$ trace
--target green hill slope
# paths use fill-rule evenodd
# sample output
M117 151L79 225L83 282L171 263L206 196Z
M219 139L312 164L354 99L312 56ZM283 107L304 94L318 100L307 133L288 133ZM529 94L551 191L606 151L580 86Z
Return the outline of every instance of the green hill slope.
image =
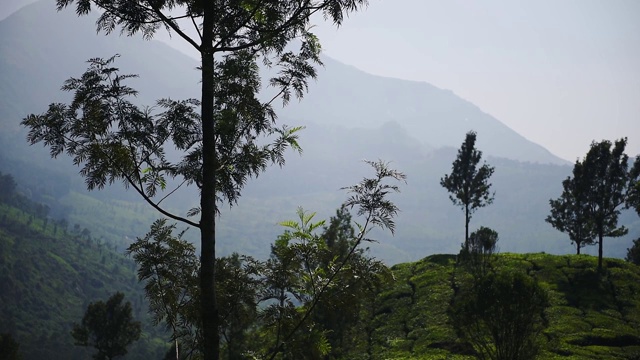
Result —
M25 359L88 359L93 351L74 346L70 333L73 322L80 322L88 304L98 300L105 300L118 290L126 294L125 300L132 303L135 318L143 322L144 333L140 340L131 347L127 359L161 358L166 348L159 336L159 330L150 326L144 294L135 274L135 262L114 250L114 246L91 237L90 233L64 229L60 224L4 203L0 203L0 333L10 333L19 343Z
M543 331L543 350L539 359L640 359L640 267L615 259L605 259L606 272L599 276L597 272L597 258L586 255L559 256L544 254L500 254L497 261L499 267L523 271L535 278L548 292L551 304L544 313L549 326ZM380 294L377 314L373 321L376 329L373 334L374 353L381 359L474 359L470 346L460 341L447 316L447 310L453 294L451 283L456 257L448 255L434 255L414 263L400 264L392 267L396 280L392 288Z

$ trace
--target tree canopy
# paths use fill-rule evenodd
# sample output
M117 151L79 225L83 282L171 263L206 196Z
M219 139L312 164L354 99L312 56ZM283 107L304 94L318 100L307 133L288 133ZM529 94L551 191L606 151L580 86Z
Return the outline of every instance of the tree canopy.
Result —
M109 360L126 355L128 346L135 341L139 339L141 332L141 323L133 320L131 304L127 302L123 304L124 294L117 292L108 299L106 303L102 301L89 304L86 312L80 324L75 324L71 333L75 341L75 345L94 347L98 352L92 357L97 360Z
M579 254L582 247L594 244L597 234L593 220L590 215L588 204L588 198L591 190L590 186L589 170L581 163L577 161L573 170L573 177L568 177L562 183L563 187L563 191L561 195L558 199L549 200L551 208L551 214L544 220L560 231L568 234L571 241L576 247L576 253Z
M619 237L628 233L628 229L624 226L618 227L618 217L623 208L637 206L638 192L640 188L640 158L637 158L633 166L629 167L628 161L629 157L624 153L627 141L626 137L613 142L606 140L592 143L586 156L575 163L572 176L563 181L563 192L560 198L550 201L551 213L545 220L559 230L568 233L572 241L576 246L578 255L582 246L593 244L596 237L598 245L598 268L602 270L603 244L604 237Z

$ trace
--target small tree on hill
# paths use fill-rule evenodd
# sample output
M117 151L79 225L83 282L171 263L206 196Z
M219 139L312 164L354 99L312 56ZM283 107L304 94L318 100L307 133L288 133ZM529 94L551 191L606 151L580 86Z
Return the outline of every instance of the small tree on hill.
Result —
M128 346L135 341L139 339L141 332L141 323L133 320L131 302L122 303L125 294L118 292L107 300L107 302L100 301L90 304L80 324L75 324L72 330L71 334L75 340L75 344L81 346L93 346L98 352L92 356L97 360L110 360L120 356L126 355Z
M468 248L463 247L461 250L461 259L464 264L466 264L474 277L480 277L485 276L490 268L493 255L496 249L496 245L499 237L496 231L486 227L482 227L470 234Z
M589 213L588 200L590 189L590 180L588 172L581 162L576 162L573 171L573 177L569 177L562 182L563 190L562 194L558 199L550 200L551 214L544 220L560 231L568 234L571 241L576 247L576 253L579 254L582 247L594 244L597 236L592 218Z
M464 247L468 250L469 234L469 223L473 213L478 208L483 207L492 203L494 198L495 193L490 192L491 185L488 181L495 169L485 163L479 167L478 166L483 153L475 148L476 136L475 132L471 131L466 134L466 138L458 152L457 159L453 162L451 174L445 176L440 180L440 184L450 193L449 197L454 204L460 206L465 213L465 240Z
M524 360L535 359L538 352L538 347L537 337L543 329L545 325L543 314L544 310L548 305L548 294L530 277L521 273L500 272L496 274L491 273L475 281L466 288L461 289L454 298L449 313L453 324L460 336L471 344L477 352L480 359L487 360Z

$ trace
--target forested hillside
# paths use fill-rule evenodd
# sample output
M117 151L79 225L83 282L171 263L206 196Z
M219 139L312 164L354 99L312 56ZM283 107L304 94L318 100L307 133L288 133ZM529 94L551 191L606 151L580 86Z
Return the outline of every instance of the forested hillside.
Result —
M0 305L0 333L10 333L19 344L25 360L48 359L87 359L92 352L88 349L74 346L70 333L73 323L79 323L89 303L106 299L117 291L125 293L125 300L132 303L135 318L144 322L144 334L141 341L132 346L126 359L160 358L166 350L166 337L162 335L162 329L152 327L147 312L147 302L136 275L136 264L115 244L93 236L89 229L71 225L66 219L55 219L47 216L47 206L30 200L16 187L7 186L11 177L7 174L0 174L2 178L2 195L0 199Z

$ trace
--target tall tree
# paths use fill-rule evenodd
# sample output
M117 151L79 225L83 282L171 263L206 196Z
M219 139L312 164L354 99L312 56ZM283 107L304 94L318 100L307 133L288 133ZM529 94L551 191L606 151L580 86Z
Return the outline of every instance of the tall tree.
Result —
M367 5L367 0L253 0L239 1L153 0L56 0L59 10L75 3L78 15L88 14L94 6L102 13L96 23L99 31L110 33L118 27L127 35L139 33L150 39L161 27L176 34L199 52L201 57L201 99L181 101L162 100L157 104L167 111L157 116L133 106L125 98L136 92L120 83L127 76L119 76L109 61L93 60L91 69L80 79L68 80L64 89L76 92L71 107L54 103L46 114L25 119L24 124L31 128L29 139L31 143L42 141L49 145L54 156L66 151L80 164L89 188L100 188L119 179L136 190L152 206L166 216L199 228L201 235L201 262L200 275L202 324L205 360L219 359L220 341L215 273L215 227L217 206L221 201L236 202L247 179L263 172L269 162L284 164L283 151L289 145L298 149L294 129L278 129L273 126L276 116L271 104L280 96L285 104L294 96L301 97L306 89L308 78L317 75L311 63L320 63L318 38L310 31L310 16L320 14L340 26L346 14ZM198 222L168 212L160 205L167 193L165 177L182 177L180 184L195 184L200 190L200 207L190 210L189 215L201 214ZM260 102L256 96L261 86L257 63L259 59L267 67L276 67L279 74L268 82L277 88L277 95L268 102ZM170 143L185 154L178 163L170 163L165 156L165 144ZM270 146L261 146L260 135L279 135ZM293 53L287 45L294 39L299 40L300 50ZM191 27L197 35L189 36L186 27Z
M585 181L589 190L586 197L587 212L594 227L595 232L598 238L598 269L602 270L603 246L603 237L618 237L627 234L628 229L623 226L618 227L618 218L627 198L628 187L632 180L628 165L628 157L624 152L627 141L624 137L613 144L605 139L599 143L593 142L589 151L581 163L576 163L576 167L582 166L584 170L577 172L583 179L578 181Z
M465 140L458 151L458 155L452 166L452 173L441 178L440 183L450 194L449 196L454 205L461 206L465 214L465 240L464 247L468 250L469 236L469 224L473 213L479 208L483 207L492 203L494 198L495 193L490 192L491 185L488 181L495 169L485 163L481 167L479 164L483 153L475 148L476 137L476 133L471 131L466 134Z
M593 222L589 212L588 201L592 179L589 177L593 174L584 167L582 163L576 162L573 171L573 177L569 177L563 181L563 191L561 195L557 200L550 199L551 214L544 220L560 231L568 234L571 241L576 247L576 253L579 254L582 247L594 244L597 236Z
M106 303L102 301L89 304L86 312L80 324L75 324L71 333L75 341L75 345L95 347L98 352L92 357L97 360L113 359L117 357L126 355L128 346L135 341L139 339L141 332L141 323L133 320L131 304L127 302L123 304L124 294L117 292L108 299Z

